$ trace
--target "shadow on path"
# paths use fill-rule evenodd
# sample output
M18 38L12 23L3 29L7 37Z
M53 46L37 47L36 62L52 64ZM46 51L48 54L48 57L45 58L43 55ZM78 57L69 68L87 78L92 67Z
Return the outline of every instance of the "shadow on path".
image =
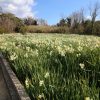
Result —
M5 83L2 71L1 66L0 67L0 100L11 100L9 94L8 90Z

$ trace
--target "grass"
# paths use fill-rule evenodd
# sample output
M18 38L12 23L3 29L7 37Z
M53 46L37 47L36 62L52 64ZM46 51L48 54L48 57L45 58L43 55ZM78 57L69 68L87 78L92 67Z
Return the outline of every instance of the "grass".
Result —
M79 35L75 35L51 34L34 34L24 35L24 36L19 34L17 35L12 34L10 35L1 35L0 38L0 49L1 51L9 61L13 70L16 74L19 79L24 86L27 92L32 100L99 100L100 96L100 37Z

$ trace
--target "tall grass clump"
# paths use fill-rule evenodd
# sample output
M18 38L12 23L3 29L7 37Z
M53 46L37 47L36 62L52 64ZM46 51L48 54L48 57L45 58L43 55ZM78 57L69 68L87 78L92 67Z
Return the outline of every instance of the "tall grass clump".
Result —
M54 34L56 35L48 34L37 34L31 35L25 35L24 36L20 35L4 35L0 37L0 44L1 42L0 49L1 51L7 58L13 70L16 74L19 79L24 86L31 99L32 100L99 100L100 98L100 38L98 37L88 36L70 35Z

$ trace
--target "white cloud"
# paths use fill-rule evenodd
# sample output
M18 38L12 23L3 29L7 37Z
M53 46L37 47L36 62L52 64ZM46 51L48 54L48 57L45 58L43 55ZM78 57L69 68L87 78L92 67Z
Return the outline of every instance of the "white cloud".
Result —
M86 16L86 20L87 19L91 20L91 16ZM100 16L97 16L96 19L96 21L100 20Z
M18 17L24 18L25 17L29 16L34 17L35 16L35 12L33 10L33 6L35 6L36 2L35 4L35 0L0 0L0 8L1 6L4 12L9 12L14 14Z
M86 16L86 20L87 19L91 20L91 16L87 15L89 16Z

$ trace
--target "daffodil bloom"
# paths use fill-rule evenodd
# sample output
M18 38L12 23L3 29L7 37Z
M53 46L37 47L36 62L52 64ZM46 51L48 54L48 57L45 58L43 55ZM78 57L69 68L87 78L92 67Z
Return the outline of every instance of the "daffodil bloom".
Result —
M26 47L26 49L29 53L30 50L30 47Z
M26 78L25 83L25 84L28 89L29 85L29 80L30 79Z
M49 72L47 72L44 77L47 78L50 76Z
M38 98L40 99L44 98L44 94L43 93L39 95Z
M10 60L12 60L12 61L16 59L18 57L15 52L14 54L10 56Z
M90 97L85 97L85 100L91 100Z
M28 54L27 53L23 56L27 58L28 58Z
M39 83L39 86L43 86L44 85L44 81L42 79Z
M81 69L84 69L85 65L82 63L78 64L80 65Z

